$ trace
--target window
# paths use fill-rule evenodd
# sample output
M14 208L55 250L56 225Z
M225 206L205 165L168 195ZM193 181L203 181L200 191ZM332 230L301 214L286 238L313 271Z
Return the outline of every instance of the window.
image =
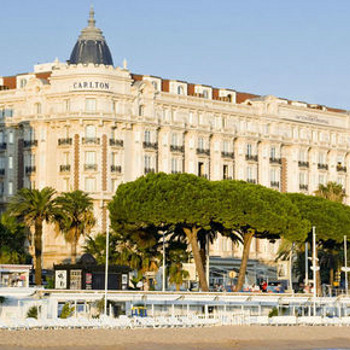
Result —
M223 145L222 145L223 147L222 151L227 153L228 151L229 153L229 142L226 140L223 141Z
M248 180L252 180L254 179L253 175L253 171L252 167L247 167L247 178Z
M96 164L95 153L94 151L89 151L85 152L85 160L86 164L92 165Z
M144 105L140 105L139 108L139 116L144 116L145 114L145 106Z
M13 183L11 180L8 184L8 195L13 195Z
M326 184L326 179L325 175L319 175L319 184L324 185Z
M95 112L96 110L96 99L87 98L85 101L85 110L88 112Z
M94 178L85 178L85 190L88 192L95 192L96 190L96 179Z
M276 148L275 147L271 147L270 151L270 155L271 159L275 159L276 157Z
M189 115L189 124L192 125L193 125L194 121L194 116L193 112L190 112Z
M8 169L13 169L13 156L9 156L8 159Z
M8 140L9 144L13 144L14 142L14 136L13 131L9 131L8 136Z
M64 161L64 165L69 165L70 161L69 163L70 153L68 152L64 152L63 157Z
M277 182L278 180L277 170L274 168L273 167L270 171L270 181L273 182Z
M319 153L319 163L321 164L325 164L326 163L325 158L326 158L324 153Z
M35 106L35 113L37 114L41 114L42 112L42 108L41 103L36 103Z
M300 150L299 153L299 160L302 161L307 161L307 151L305 150Z
M308 180L307 173L303 172L300 172L299 175L299 184L302 185L306 185L308 184Z
M176 158L172 158L171 161L171 171L172 173L176 173L178 169L177 168L177 160Z
M177 87L177 94L182 95L184 95L184 90L183 85L182 87L181 85Z
M4 133L1 129L0 134L0 142L1 144L4 143Z
M198 148L201 150L205 149L204 148L204 141L203 137L200 137L198 140Z
M117 104L116 101L113 100L111 104L111 111L112 113L116 113L117 108L116 107Z
M150 130L145 130L144 139L144 140L146 143L150 143L151 141L151 134Z
M175 133L172 134L172 139L171 143L173 146L177 146L178 144L178 135Z
M0 157L0 169L4 169L5 167L5 158L4 157Z
M13 109L10 107L9 107L5 109L4 111L4 115L5 119L7 117L13 117Z
M152 84L155 90L158 90L158 85L156 81L152 81Z
M146 169L151 169L151 157L147 155L144 157L144 165Z
M64 178L64 191L66 192L70 191L70 179L68 178Z
M111 159L111 164L114 165L118 165L119 161L118 163L118 153L116 152L112 152Z
M86 138L91 139L95 138L96 136L96 130L95 126L91 125L87 125L86 128L85 133L86 131Z
M203 162L199 162L198 165L198 176L202 176L200 177L204 176L204 164Z
M207 99L209 96L208 90L204 90L203 93L203 97Z
M223 179L228 179L228 165L223 165Z
M20 88L24 88L26 86L27 82L27 80L25 79L20 79Z
M5 191L5 186L4 182L1 182L0 185L0 195L4 195Z
M344 177L338 177L337 182L337 183L343 187L344 187L345 180L344 182Z
M71 100L68 99L64 100L64 110L65 112L69 112L70 110L70 101Z
M246 155L251 156L252 154L252 145L251 144L247 144L246 151Z

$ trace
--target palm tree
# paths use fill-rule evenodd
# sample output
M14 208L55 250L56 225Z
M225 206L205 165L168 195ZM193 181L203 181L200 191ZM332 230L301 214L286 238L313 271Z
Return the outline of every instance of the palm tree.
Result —
M346 196L344 192L343 187L342 185L335 182L329 182L325 185L321 184L320 183L318 188L315 192L315 195L335 202L343 203L343 201Z
M50 187L46 187L41 190L24 188L20 189L14 197L9 202L8 209L9 214L21 219L30 227L34 227L34 239L35 261L35 285L41 285L42 263L42 241L43 223L45 222L49 223L54 221L57 207L55 198L54 198L56 191Z
M77 247L80 236L90 233L95 223L95 219L93 213L93 202L91 198L88 194L80 190L75 190L77 191L63 193L57 198L57 202L59 209L56 216L56 220L58 228L64 235L66 241L71 244L71 263L76 264Z

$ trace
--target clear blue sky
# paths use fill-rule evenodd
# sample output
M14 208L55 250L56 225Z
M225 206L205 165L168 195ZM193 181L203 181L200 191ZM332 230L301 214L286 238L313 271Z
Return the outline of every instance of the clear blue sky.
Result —
M63 61L68 59L81 29L86 25L90 3L94 3L97 25L103 30L116 65L121 65L123 58L127 58L129 68L132 72L153 75L222 87L260 94L271 94L282 97L350 109L350 0L344 0L155 0L11 0L0 0L0 75L8 75L31 71L34 64L53 61L57 57Z

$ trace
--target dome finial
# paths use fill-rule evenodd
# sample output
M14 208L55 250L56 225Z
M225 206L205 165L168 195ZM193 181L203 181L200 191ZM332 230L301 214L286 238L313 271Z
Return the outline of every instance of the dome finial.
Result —
M94 9L92 4L91 3L89 14L89 18L88 23L89 27L95 27L95 24L96 22L94 18L94 13L95 15Z

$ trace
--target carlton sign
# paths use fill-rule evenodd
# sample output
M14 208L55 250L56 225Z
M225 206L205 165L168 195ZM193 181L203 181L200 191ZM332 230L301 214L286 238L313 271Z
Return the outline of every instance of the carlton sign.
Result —
M73 90L109 90L110 88L110 83L98 81L83 81L79 82L74 82L73 85Z

